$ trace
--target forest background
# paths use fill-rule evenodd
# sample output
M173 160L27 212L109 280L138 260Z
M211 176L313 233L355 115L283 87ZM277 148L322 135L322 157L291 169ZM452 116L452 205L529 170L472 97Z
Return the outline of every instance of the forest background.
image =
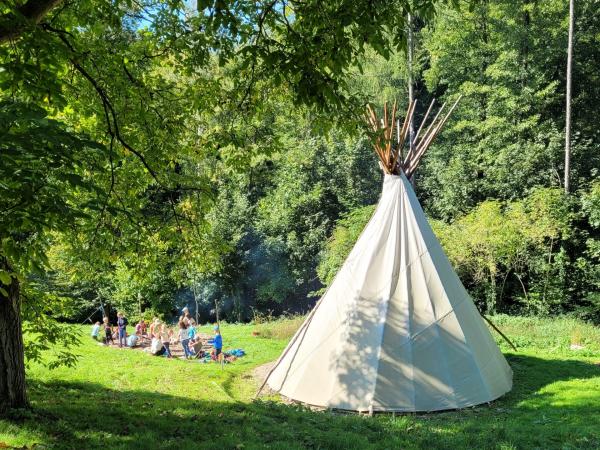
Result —
M287 2L270 2L259 8L231 2L227 14L210 6L200 15L178 2L83 2L66 2L51 11L41 26L12 42L0 25L0 211L0 295L20 297L25 332L47 331L26 346L26 355L33 360L52 342L70 342L72 331L62 324L100 318L99 306L124 312L130 318L175 318L182 306L198 307L200 322L214 321L217 307L222 320L235 321L307 311L334 276L372 212L383 179L362 120L365 105L398 99L403 110L407 104L409 70L402 40L407 25L405 16L371 19L366 15L359 36L327 34L326 15L344 13L360 24L360 12L348 5L335 11L313 3L315 22L303 21ZM597 0L577 1L573 78L573 124L571 192L564 194L565 83L568 18L568 2L491 0L473 3L424 2L413 18L414 52L411 74L417 100L417 124L434 97L439 104L463 97L453 116L424 159L415 178L416 192L458 274L482 312L539 315L571 314L600 324L600 14ZM55 363L72 362L67 346Z

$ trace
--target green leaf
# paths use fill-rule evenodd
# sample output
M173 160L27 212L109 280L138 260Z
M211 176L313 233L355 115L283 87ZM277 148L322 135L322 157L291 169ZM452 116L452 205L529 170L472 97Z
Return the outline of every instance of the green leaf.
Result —
M0 270L0 282L1 282L5 285L10 285L12 280L11 281L11 277L9 273L3 270Z

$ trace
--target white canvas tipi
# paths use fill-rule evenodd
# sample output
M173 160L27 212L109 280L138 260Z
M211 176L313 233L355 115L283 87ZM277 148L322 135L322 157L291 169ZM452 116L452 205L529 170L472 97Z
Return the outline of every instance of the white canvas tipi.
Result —
M295 335L266 380L272 389L291 399L321 407L369 412L378 411L430 411L460 408L493 400L512 389L512 372L464 287L451 266L431 228L404 172L408 158L384 176L382 195L373 216L329 288ZM386 170L391 159L382 159Z

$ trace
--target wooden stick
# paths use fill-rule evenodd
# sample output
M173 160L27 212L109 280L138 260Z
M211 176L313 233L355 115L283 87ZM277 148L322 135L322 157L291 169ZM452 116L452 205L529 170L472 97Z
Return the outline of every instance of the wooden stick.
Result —
M367 104L367 108L371 116L372 121L374 129L377 130L379 126L378 123L376 114L370 104Z
M433 126L436 122L439 116L444 109L446 105L446 101L437 112L437 113L430 124L427 128L423 137L419 143L415 142L415 147L417 147L428 135Z
M393 161L398 161L398 160L402 161L402 149L400 146L400 119L396 120L397 141L397 147L396 152L393 158Z
M506 341L512 348L515 352L518 351L516 347L508 338L497 326L492 323L490 319L488 319L485 315L481 314L481 317L502 337L506 340Z
M397 102L395 99L394 102L391 115L390 122L386 122L386 129L387 133L386 140L386 153L387 163L389 166L392 160L391 158L393 138L394 123L396 114L397 106ZM393 173L393 169L391 166L390 168Z
M387 126L388 116L387 106L387 102L388 101L384 102L383 117L382 122L383 120L382 127L384 130Z
M385 166L385 157L381 148L380 147L381 141L379 123L375 112L369 103L367 105L367 110L368 112L367 117L367 121L371 124L374 134L372 145L374 149L380 160Z
M435 128L433 136L429 139L429 143L428 143L426 148L429 146L433 139L435 139L447 121L453 111L462 97L462 95L459 95L459 96L453 105L445 116L441 121L441 122L438 127Z
M435 102L435 98L434 98L431 103L428 109L427 110L425 115L417 132L415 135L414 140L415 144L417 141L421 131L426 122L432 108Z
M433 129L428 135L424 136L425 141L420 143L419 147L415 148L415 150L408 164L406 173L408 177L412 176L417 166L423 155L441 128L443 124L443 120L440 120Z
M409 125L416 106L416 100L414 100L409 106L407 113L402 129L399 146L399 150L403 148L405 141L407 135L409 130ZM396 166L400 153L397 153L395 160L393 161L393 165Z
M439 122L430 134L426 135L427 139L424 143L420 144L419 148L415 150L415 157L410 160L407 172L407 176L411 176L414 172L423 155L433 140L437 136L462 97L462 95L460 95L455 102L446 115Z
M422 141L415 147L415 151L413 156L419 157L420 153L422 149L426 148L436 134L440 129L443 124L443 118L438 121L429 133L424 135ZM410 164L412 165L413 160Z
M462 94L459 95L459 96L444 118L443 121L442 126L444 125L453 111L454 110L461 99L462 98Z
M401 141L400 146L403 147L404 145L405 140L408 133L410 122L416 103L415 99L409 106L407 112L406 118L405 118L402 130Z
M440 119L436 124L436 120L437 120L441 112L445 108L446 103L444 103L430 124L427 128L420 142L415 144L413 152L410 153L405 160L405 167L407 167L407 174L410 169L414 164L415 161L422 156L422 150L424 145L430 142L435 132L443 120L444 119Z

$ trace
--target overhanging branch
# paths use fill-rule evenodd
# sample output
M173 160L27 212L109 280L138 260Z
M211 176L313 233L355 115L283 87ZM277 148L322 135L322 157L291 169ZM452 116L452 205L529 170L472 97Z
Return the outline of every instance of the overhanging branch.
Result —
M62 2L62 0L29 0L21 6L17 8L15 12L9 12L0 16L0 44L13 40L19 37L30 27L38 24L51 10Z

